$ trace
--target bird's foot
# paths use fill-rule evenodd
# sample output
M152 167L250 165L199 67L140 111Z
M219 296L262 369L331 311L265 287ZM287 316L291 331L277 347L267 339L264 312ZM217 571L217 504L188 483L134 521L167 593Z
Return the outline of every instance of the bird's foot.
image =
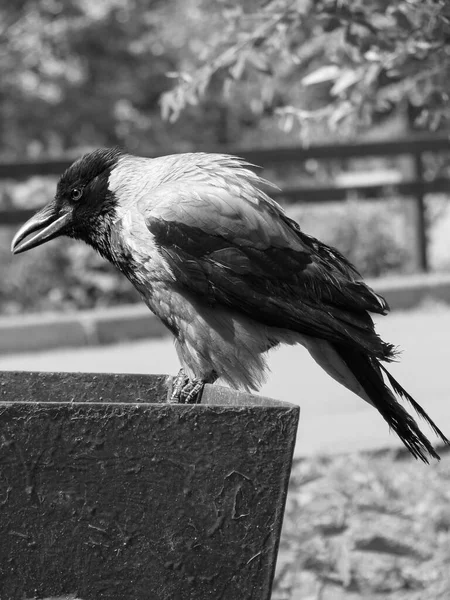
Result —
M181 394L182 402L189 404L196 404L200 403L205 382L197 378L188 381L186 385L182 388Z
M205 383L203 380L197 378L189 379L182 368L174 379L171 399L171 403L180 403L184 404L189 403L195 404L201 402L202 393Z
M184 387L189 381L189 379L185 373L184 369L182 367L178 373L176 377L173 378L172 392L170 400L171 403L178 403L182 402L181 399L181 392Z

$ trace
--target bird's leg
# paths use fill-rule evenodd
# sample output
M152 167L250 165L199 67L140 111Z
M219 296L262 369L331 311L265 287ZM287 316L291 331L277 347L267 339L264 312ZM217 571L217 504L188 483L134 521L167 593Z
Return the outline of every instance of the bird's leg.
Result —
M197 378L189 379L182 368L174 379L171 400L172 403L200 403L204 386L207 383L213 383L218 377L216 371L211 371L210 374L203 378Z
M185 385L189 384L189 379L185 373L184 368L181 368L178 373L176 377L174 377L173 382L172 392L170 400L171 403L183 403L184 401L181 396L182 391Z

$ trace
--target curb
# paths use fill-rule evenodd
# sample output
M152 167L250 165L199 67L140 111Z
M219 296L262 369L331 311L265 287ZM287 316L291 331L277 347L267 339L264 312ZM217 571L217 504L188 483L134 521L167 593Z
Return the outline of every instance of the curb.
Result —
M167 334L166 329L158 319L152 315L146 306L133 305L126 306L75 312L66 315L50 313L37 315L24 315L0 318L0 354L48 350L56 348L73 347L108 344L140 339L161 337Z
M56 348L73 347L108 344L148 338L160 338L169 334L166 329L145 305L138 304L109 308L97 309L66 314L44 313L40 314L0 317L0 354L48 350ZM428 300L450 303L450 274L422 274L395 278L371 279L366 282L387 300L392 310L407 310L418 306Z

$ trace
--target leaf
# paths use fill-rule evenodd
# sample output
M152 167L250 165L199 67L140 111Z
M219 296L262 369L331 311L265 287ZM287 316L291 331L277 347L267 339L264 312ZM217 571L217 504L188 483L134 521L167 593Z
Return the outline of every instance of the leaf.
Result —
M395 16L386 14L378 13L373 13L370 18L370 23L377 29L383 31L387 29L397 27L397 22Z
M322 27L325 32L331 32L338 28L342 26L342 24L341 20L337 17L336 16L324 15L322 19Z
M381 535L373 535L361 539L355 540L354 547L356 550L370 552L393 555L396 556L408 556L416 558L424 558L424 551L418 548L411 543L407 543Z
M160 98L160 102L162 118L171 122L173 122L177 120L181 111L186 104L186 96L180 87L175 87L174 89L164 93Z
M407 31L410 31L413 27L410 21L405 13L401 10L395 10L392 12L392 16L396 19L396 22L398 27Z
M256 70L260 72L268 75L272 75L273 71L268 59L268 57L261 53L256 52L252 50L247 53L247 62Z
M361 71L356 69L356 71L348 69L341 72L341 76L336 80L330 92L332 95L337 96L347 89L352 86L356 83L361 80Z
M305 76L302 80L302 84L305 86L315 85L316 84L336 80L340 73L340 68L336 65L325 65L312 72Z
M241 53L237 58L234 64L228 68L228 72L233 79L237 80L241 79L245 69L246 61L246 57L247 59L246 53Z
M343 584L344 588L348 588L350 586L352 579L352 561L351 554L348 541L344 538L341 542L337 559L336 564L336 569Z
M329 124L333 131L338 124L350 115L354 109L353 108L350 102L341 102L338 106L333 112L329 120Z
M367 61L372 62L380 62L381 58L380 51L377 49L372 48L366 52L365 51L364 57Z

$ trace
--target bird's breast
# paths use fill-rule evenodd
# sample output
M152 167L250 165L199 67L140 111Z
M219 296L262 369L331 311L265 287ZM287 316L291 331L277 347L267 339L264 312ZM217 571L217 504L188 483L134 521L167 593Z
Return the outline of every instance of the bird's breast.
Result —
M170 315L178 310L174 305L172 288L175 282L174 277L155 242L153 236L142 221L137 218L133 220L130 215L127 219L122 219L117 223L111 238L111 253L110 260L131 282L149 308L174 332L174 326L170 319Z

